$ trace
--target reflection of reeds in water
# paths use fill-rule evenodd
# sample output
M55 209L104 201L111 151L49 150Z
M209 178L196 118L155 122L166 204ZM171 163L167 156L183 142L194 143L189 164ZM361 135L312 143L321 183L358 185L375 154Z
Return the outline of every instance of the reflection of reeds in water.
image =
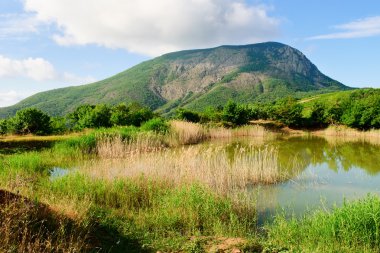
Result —
M162 150L161 152L147 153L135 153L127 159L121 160L101 160L93 164L88 164L88 172L94 176L104 178L114 179L124 177L138 177L142 175L148 178L166 181L171 184L178 185L190 183L199 182L212 188L221 193L225 193L234 189L239 189L254 184L273 184L285 179L279 168L278 159L278 150L272 147L266 147L259 149L251 147L245 148L237 147L232 152L228 152L224 149L211 147L205 148L198 146L193 146L174 150Z
M358 141L367 142L371 144L380 145L380 130L375 130L361 131L354 129L342 126L330 126L330 127L320 132L319 132L315 134L323 136L331 143L350 142L356 142Z

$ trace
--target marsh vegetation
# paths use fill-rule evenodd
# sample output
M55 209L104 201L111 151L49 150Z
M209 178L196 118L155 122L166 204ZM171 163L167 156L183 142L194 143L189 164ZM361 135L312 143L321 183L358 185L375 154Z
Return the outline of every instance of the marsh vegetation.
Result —
M276 252L287 251L326 252L379 251L378 223L380 210L378 186L380 182L378 154L380 150L379 142L373 141L378 134L374 131L365 134L344 132L350 138L336 138L327 131L318 133L319 137L307 135L287 135L270 131L261 126L245 126L233 129L180 121L165 122L157 121L137 127L132 126L93 130L67 136L37 147L38 139L29 137L31 142L22 149L17 149L17 145L9 138L1 142L8 151L0 153L1 250L8 252L126 252L214 252L219 249L228 252L236 248L246 252Z

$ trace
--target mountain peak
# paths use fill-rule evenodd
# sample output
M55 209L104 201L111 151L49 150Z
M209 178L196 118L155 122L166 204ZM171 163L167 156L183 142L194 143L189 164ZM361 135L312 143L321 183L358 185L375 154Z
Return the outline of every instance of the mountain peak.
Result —
M112 77L96 83L75 87L66 88L40 93L24 100L14 106L0 110L0 116L13 113L19 109L32 106L42 109L54 115L67 113L79 105L85 103L95 104L102 103L138 102L153 109L158 109L164 112L168 112L179 106L189 107L200 110L208 106L224 105L230 98L240 102L266 101L290 95L295 95L312 91L324 92L329 91L347 89L344 85L322 74L300 51L282 43L274 42L266 42L257 44L241 45L223 45L215 48L187 50L169 53L137 65Z

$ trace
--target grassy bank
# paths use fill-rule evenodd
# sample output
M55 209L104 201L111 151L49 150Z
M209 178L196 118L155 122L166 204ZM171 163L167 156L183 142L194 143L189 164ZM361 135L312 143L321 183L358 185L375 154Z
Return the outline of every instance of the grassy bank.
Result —
M308 215L300 219L286 219L284 215L279 215L272 226L268 226L268 237L267 241L268 245L276 246L274 248L287 250L291 252L380 252L380 201L379 197L369 196L364 199L352 202L346 202L341 208L335 208L331 211L320 210L313 214Z
M0 191L0 241L2 245L0 251L13 252L124 252L207 252L230 252L235 248L248 252L379 252L380 199L372 196L358 202L346 203L343 207L308 215L301 219L286 219L284 215L278 215L274 223L266 226L266 234L256 227L256 213L254 201L240 194L238 190L257 184L271 184L280 182L288 177L279 169L277 149L252 145L232 145L219 149L211 144L205 144L200 147L188 145L216 138L251 136L258 142L271 133L263 128L250 126L234 129L219 128L184 122L173 122L168 132L134 127L102 129L56 142L52 147L34 151L0 155L0 188L7 191ZM68 174L51 177L50 170L54 167L68 168ZM20 194L15 197L1 198L1 192L11 192Z

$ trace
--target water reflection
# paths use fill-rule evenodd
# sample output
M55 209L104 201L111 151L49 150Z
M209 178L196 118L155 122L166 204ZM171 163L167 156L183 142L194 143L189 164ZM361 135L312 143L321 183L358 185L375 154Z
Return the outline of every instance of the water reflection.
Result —
M294 164L297 164L297 171L290 180L277 185L259 186L252 189L257 195L257 205L259 216L259 223L267 221L279 210L285 210L288 214L292 213L298 216L318 208L324 208L328 209L335 205L341 205L345 199L350 200L360 198L370 193L380 195L380 146L373 145L363 142L331 142L327 139L314 137L298 137L286 139L278 139L265 144L276 146L279 150L279 162L282 168L289 171L294 170Z

